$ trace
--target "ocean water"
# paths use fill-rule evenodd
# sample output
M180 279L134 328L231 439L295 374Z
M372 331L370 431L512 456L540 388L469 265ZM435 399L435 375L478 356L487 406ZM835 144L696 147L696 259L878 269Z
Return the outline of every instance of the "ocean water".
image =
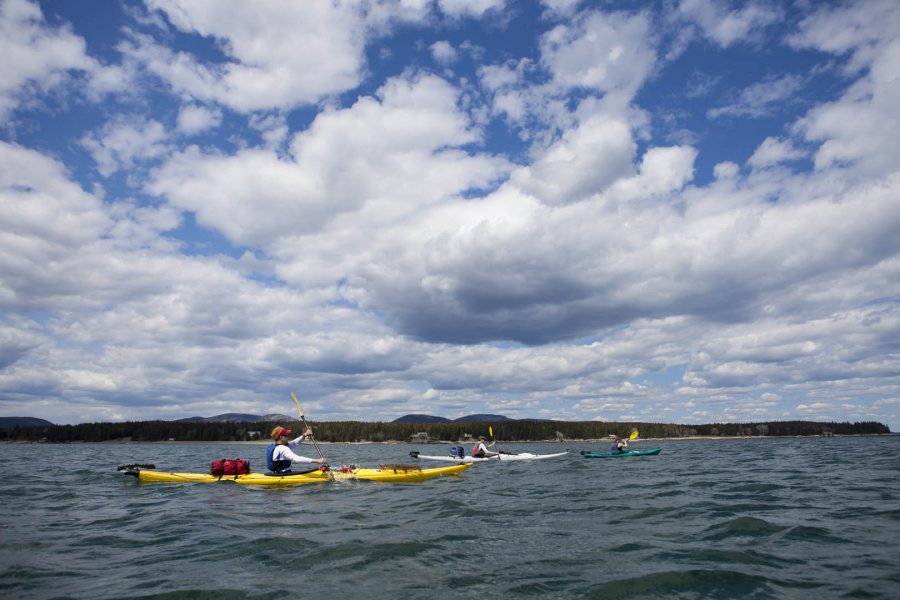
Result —
M0 445L0 596L7 598L157 598L161 599L326 598L480 599L525 598L900 598L900 437L642 441L638 448L663 447L661 455L641 458L584 459L578 450L606 451L607 443L507 444L504 449L546 453L572 449L571 456L543 461L477 464L462 475L416 484L338 482L283 489L258 489L232 484L143 484L116 471L118 463L155 463L160 470L205 471L213 457L248 457L257 471L263 463L263 444L138 444ZM332 465L412 462L407 452L446 453L444 445L322 445Z

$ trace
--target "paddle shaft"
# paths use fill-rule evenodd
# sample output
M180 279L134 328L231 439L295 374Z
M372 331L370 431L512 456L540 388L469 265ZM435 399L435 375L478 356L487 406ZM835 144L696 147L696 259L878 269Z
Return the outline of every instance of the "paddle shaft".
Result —
M319 456L327 461L324 456L315 439L314 435L311 436L311 438ZM304 417L301 414L301 420L306 428L311 429L311 428L307 423Z
M492 426L489 426L489 434L492 440L492 443L496 444L496 439L493 433L493 431ZM496 449L497 455L497 459L498 461L502 461L501 455L505 453L504 452L498 449L497 451ZM506 454L510 454L512 453L508 453Z
M311 427L307 423L301 407L299 402L294 392L291 392L291 395L298 409L299 414L304 427L311 430ZM318 453L321 458L327 462L324 456L315 439L314 434L311 438Z

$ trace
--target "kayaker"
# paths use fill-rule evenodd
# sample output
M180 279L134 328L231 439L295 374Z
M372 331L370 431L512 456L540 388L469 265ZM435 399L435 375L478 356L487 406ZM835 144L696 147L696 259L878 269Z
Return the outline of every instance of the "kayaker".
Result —
M619 454L623 453L627 451L628 443L627 439L624 439L618 436L614 436L614 440L611 446L611 453L615 454Z
M308 427L300 436L292 440L288 439L292 430L279 426L272 429L271 436L274 441L267 448L267 467L274 473L290 472L292 463L314 463L325 464L325 457L311 458L299 455L292 451L306 439L311 438L313 434L312 429Z
M495 440L488 445L485 444L486 440L485 436L478 436L478 444L473 449L473 456L477 458L484 458L490 456L495 456L499 454L499 452L489 450L488 448L495 445Z

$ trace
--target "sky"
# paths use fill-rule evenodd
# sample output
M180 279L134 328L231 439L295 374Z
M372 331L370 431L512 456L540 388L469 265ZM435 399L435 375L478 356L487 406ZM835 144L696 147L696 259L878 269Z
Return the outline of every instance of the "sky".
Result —
M0 416L35 416L61 424L209 416L229 412L293 414L292 390L311 420L391 420L412 412L453 418L477 412L543 419L699 423L784 420L877 421L900 430L900 4L894 0L849 2L777 1L382 0L285 2L280 0L106 0L95 2L0 0Z

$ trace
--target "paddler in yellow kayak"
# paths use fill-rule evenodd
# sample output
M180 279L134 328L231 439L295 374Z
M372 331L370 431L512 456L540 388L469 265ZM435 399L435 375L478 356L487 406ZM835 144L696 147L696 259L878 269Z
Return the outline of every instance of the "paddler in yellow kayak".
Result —
M292 430L279 426L272 429L271 436L274 442L267 447L267 467L271 472L282 474L291 472L292 463L311 463L326 464L326 459L322 457L318 458L310 458L296 454L293 449L298 448L303 441L313 435L312 429L308 427L302 435L292 440L288 439Z

